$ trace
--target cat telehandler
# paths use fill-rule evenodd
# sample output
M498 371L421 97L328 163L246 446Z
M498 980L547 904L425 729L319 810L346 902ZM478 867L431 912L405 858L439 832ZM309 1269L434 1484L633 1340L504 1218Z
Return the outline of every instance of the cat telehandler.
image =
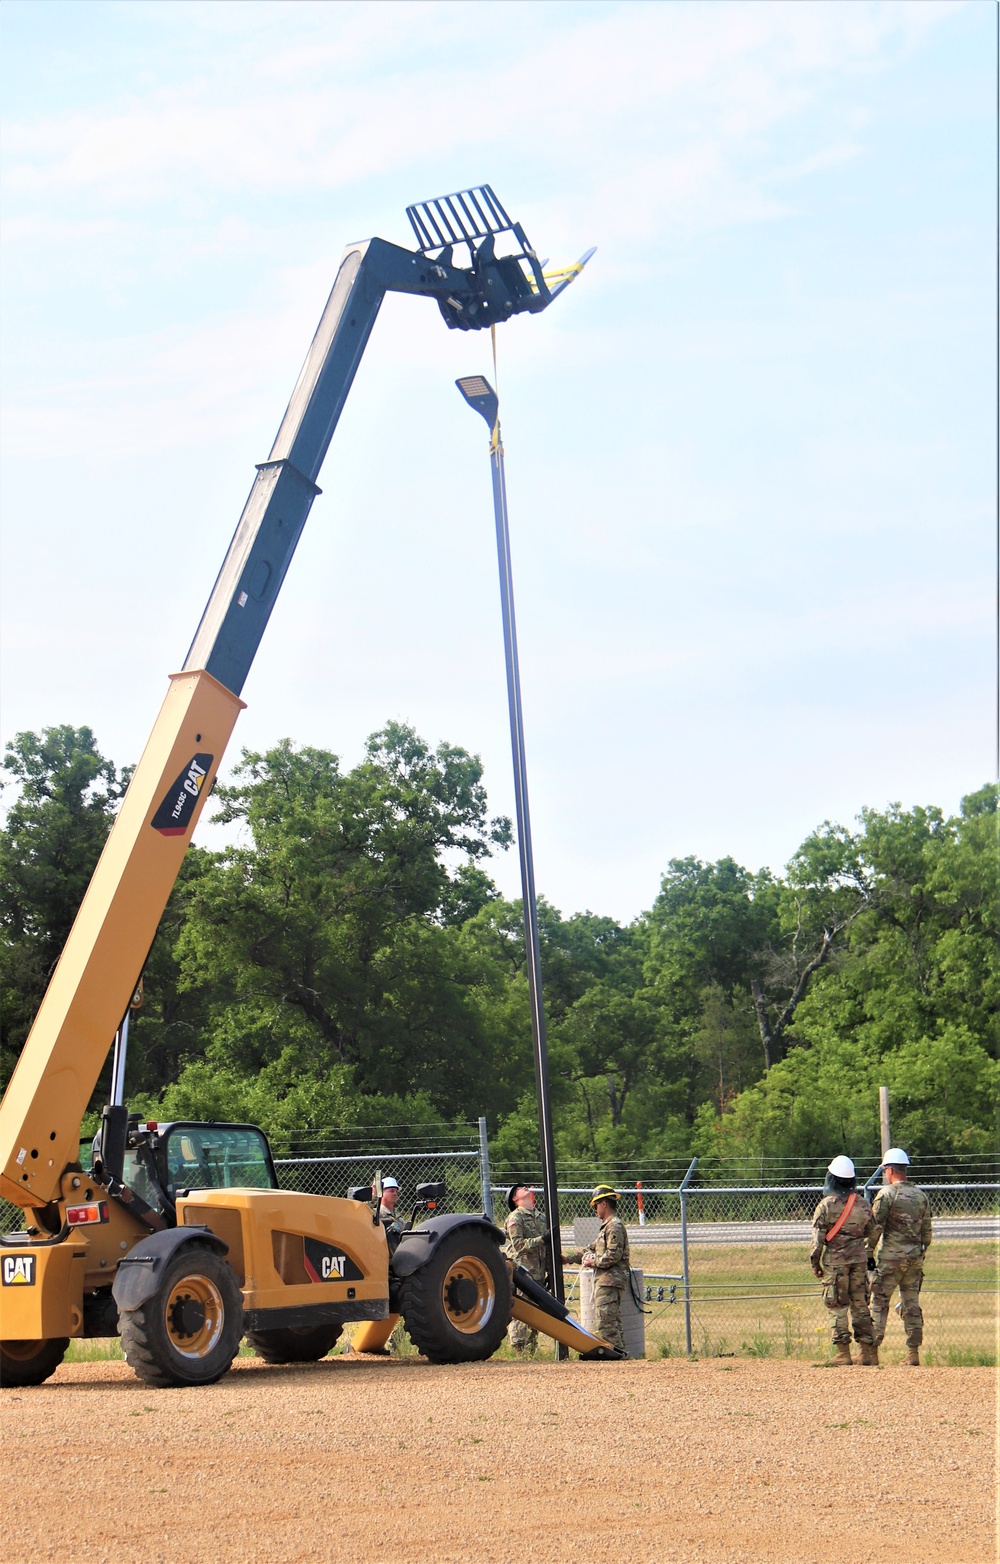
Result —
M503 1258L501 1232L485 1216L432 1213L403 1235L391 1255L379 1214L379 1183L340 1199L280 1189L266 1135L251 1125L142 1122L120 1099L105 1107L90 1159L80 1159L80 1125L115 1036L119 1037L159 922L243 703L240 693L315 495L320 468L386 291L433 297L450 328L472 330L546 308L589 260L550 274L486 185L408 208L418 246L411 251L376 238L348 247L269 457L261 465L183 667L170 677L168 691L0 1106L0 1197L24 1209L24 1230L0 1237L0 1379L6 1385L38 1385L55 1372L72 1338L121 1335L126 1358L139 1377L153 1386L212 1383L227 1371L244 1336L267 1362L306 1362L325 1357L347 1322L364 1322L354 1341L365 1351L382 1347L399 1315L420 1352L441 1363L484 1359L497 1350L512 1314L586 1356L619 1356L607 1343L583 1330L556 1299Z

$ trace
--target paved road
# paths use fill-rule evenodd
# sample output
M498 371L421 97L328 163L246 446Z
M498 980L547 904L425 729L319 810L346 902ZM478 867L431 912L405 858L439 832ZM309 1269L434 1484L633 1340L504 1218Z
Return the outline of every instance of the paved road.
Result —
M758 1221L754 1222L688 1222L688 1244L729 1244L750 1245L754 1244L809 1243L811 1235L810 1224L803 1222ZM979 1216L966 1218L934 1218L934 1235L937 1240L951 1239L1000 1241L1000 1216ZM648 1224L644 1226L628 1224L629 1244L634 1247L681 1245L681 1229L679 1224ZM563 1247L573 1247L573 1229L568 1227L562 1230Z

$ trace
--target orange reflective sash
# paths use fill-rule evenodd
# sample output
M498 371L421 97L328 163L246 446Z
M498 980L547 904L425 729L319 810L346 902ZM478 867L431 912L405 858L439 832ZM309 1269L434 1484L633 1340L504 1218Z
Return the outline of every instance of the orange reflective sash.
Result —
M845 1207L837 1221L826 1233L825 1241L828 1245L840 1231L850 1214L857 1199L856 1190L848 1196Z

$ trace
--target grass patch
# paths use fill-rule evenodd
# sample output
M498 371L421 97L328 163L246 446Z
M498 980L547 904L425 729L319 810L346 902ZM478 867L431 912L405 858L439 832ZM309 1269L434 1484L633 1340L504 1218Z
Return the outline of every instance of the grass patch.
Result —
M81 1363L111 1361L124 1361L120 1337L110 1338L79 1338L71 1339L63 1361L69 1363Z
M759 1329L749 1341L743 1340L742 1349L748 1356L760 1359L768 1358L772 1355L773 1345L771 1336Z
M735 1336L741 1356L810 1360L828 1355L832 1321L807 1263L808 1245L692 1245L690 1249L692 1335L700 1356L720 1356ZM941 1366L995 1366L998 1361L1000 1301L996 1247L988 1242L951 1240L934 1244L928 1256L921 1299L924 1316L925 1362ZM648 1301L646 1321L647 1354L652 1357L684 1353L684 1289L677 1283L675 1303ZM632 1257L655 1289L657 1276L678 1273L682 1267L679 1246L646 1249L635 1246ZM887 1365L903 1361L906 1343L900 1318L892 1311L880 1357Z
M959 1346L950 1346L942 1351L933 1351L922 1355L922 1360L927 1366L970 1367L998 1367L998 1352Z

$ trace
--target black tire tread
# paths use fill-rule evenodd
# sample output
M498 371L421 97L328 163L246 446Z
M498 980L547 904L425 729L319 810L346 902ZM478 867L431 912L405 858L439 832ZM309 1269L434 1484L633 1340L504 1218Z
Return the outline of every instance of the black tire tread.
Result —
M121 1338L124 1355L131 1368L144 1383L155 1388L214 1383L227 1372L238 1350L242 1334L242 1295L234 1273L223 1258L205 1244L190 1244L183 1249L166 1265L158 1291L137 1309L121 1312ZM168 1291L178 1267L181 1260L189 1272L199 1268L212 1275L224 1295L225 1312L223 1335L209 1359L200 1360L205 1367L201 1373L191 1373L189 1365L180 1360L173 1365L168 1354L170 1350L161 1316L163 1293Z
M40 1341L38 1354L27 1360L10 1357L3 1351L3 1346L0 1342L0 1384L5 1388L15 1388L39 1385L51 1376L62 1362L69 1345L69 1338L48 1338Z
M281 1364L319 1361L329 1353L339 1338L342 1328L338 1323L312 1327L308 1329L281 1329L246 1332L246 1341L256 1355L268 1364Z
M433 1363L453 1363L485 1360L495 1352L503 1340L509 1323L512 1293L506 1265L494 1240L486 1234L472 1229L458 1231L446 1237L425 1265L405 1279L402 1287L401 1310L405 1327L417 1350ZM444 1314L441 1301L441 1283L448 1269L461 1255L472 1255L488 1264L494 1277L497 1295L494 1310L482 1329L474 1335L465 1335L452 1327Z

